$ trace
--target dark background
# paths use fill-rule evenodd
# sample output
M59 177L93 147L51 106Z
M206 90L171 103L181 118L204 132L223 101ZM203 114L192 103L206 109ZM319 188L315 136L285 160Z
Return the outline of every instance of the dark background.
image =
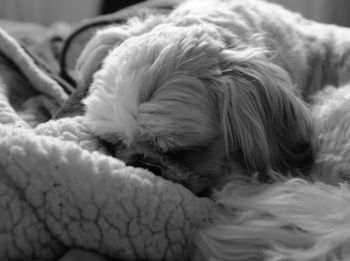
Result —
M101 14L104 14L111 13L118 10L133 4L135 4L143 1L141 0L103 0L102 4L101 5Z

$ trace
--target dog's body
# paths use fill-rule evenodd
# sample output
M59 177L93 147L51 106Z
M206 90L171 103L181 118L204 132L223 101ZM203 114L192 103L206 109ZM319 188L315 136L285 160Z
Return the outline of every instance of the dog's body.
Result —
M195 192L200 193L220 182L233 172L264 173L270 169L285 173L297 173L306 171L312 164L312 123L310 110L302 100L309 101L314 94L328 84L338 86L348 81L350 45L350 34L346 29L311 22L276 5L256 0L241 1L217 0L201 1L191 0L182 4L169 15L152 16L143 21L133 20L123 26L107 28L99 32L85 47L78 62L80 86L91 86L86 101L86 117L95 133L115 146L115 156L134 166L148 168L156 174L183 184Z
M277 175L274 183L270 184L255 182L238 178L227 183L215 196L215 201L218 206L209 224L198 232L194 243L198 249L194 252L199 255L197 260L282 260L305 261L340 261L350 260L350 236L348 232L350 216L350 188L349 184L350 176L350 83L337 89L332 87L327 88L316 96L313 111L313 117L315 121L315 135L319 140L315 164L309 177L303 179L286 177Z

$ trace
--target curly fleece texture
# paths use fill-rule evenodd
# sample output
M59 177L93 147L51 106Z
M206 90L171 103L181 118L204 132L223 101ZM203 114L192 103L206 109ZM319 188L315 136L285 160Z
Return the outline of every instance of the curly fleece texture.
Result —
M197 197L180 185L162 179L145 170L127 167L120 161L104 154L104 148L89 131L81 117L45 122L32 130L11 104L4 93L0 99L0 260L55 260L72 247L79 247L112 257L130 260L138 259L149 260L183 260L187 257L192 246L192 237L196 230L208 217L213 204L210 200ZM19 65L21 72L39 94L29 99L36 101L48 99L59 105L67 98L60 86L41 71L14 40L0 29L0 50L9 56L15 64ZM37 102L31 102L26 113L35 113Z

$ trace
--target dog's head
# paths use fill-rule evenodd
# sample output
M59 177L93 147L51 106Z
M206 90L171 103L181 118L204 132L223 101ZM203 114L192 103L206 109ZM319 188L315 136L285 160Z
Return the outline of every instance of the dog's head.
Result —
M87 120L96 134L111 144L115 144L116 156L130 165L147 168L156 174L181 183L198 193L212 186L224 176L233 164L249 171L264 171L271 168L279 171L298 170L308 167L312 159L311 138L311 121L309 109L293 92L294 87L286 71L271 61L263 49L236 43L228 48L218 32L213 28L196 25L186 27L165 25L160 25L148 33L129 38L110 51L104 61L101 69L95 74L88 96L85 100Z

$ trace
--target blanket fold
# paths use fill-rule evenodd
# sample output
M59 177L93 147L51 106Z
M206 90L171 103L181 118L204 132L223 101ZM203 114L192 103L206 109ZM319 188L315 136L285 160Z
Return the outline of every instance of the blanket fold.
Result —
M84 20L76 27L66 40L62 50L60 61L60 73L62 77L72 84L75 84L76 78L75 66L81 51L97 30L105 26L116 25L123 25L131 17L144 17L156 14L167 14L177 5L182 1L166 0L161 1L145 1L123 9L111 14L103 15Z
M213 202L205 198L198 198L182 186L162 179L145 170L125 166L123 162L107 155L103 145L91 134L82 117L46 121L68 97L61 85L43 72L17 42L4 31L0 29L0 52L2 64L0 74L1 83L0 88L0 260L56 260L69 249L74 247L86 249L114 258L121 258L127 260L184 260L189 257L194 233L208 218L213 207Z

